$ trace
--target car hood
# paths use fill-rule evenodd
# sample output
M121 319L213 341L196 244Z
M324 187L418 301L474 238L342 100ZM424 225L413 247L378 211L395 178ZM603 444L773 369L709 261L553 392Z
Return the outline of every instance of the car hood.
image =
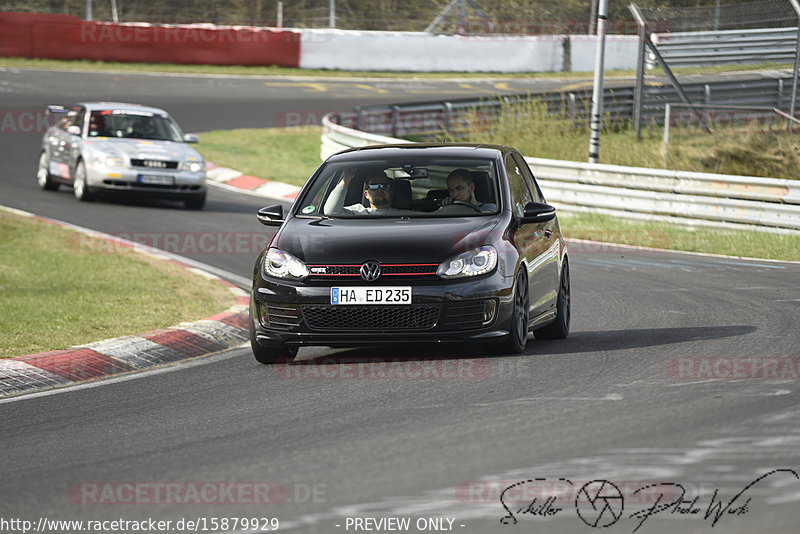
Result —
M85 141L85 145L107 154L126 157L130 159L148 159L174 161L182 161L187 160L202 161L200 154L193 148L184 143L167 141L154 141L131 139L104 138L93 138Z
M480 217L388 219L317 219L293 218L287 221L276 236L272 245L293 255L306 263L319 264L355 264L370 260L386 263L440 263L452 255L486 244L487 236L499 221L499 216Z

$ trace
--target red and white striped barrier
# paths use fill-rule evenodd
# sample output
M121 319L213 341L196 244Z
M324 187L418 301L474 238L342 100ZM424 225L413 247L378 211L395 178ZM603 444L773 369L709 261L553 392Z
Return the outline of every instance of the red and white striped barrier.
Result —
M301 188L293 185L275 181L269 181L253 176L246 175L233 169L217 166L207 161L207 178L221 184L238 189L245 190L266 197L279 200L294 201Z

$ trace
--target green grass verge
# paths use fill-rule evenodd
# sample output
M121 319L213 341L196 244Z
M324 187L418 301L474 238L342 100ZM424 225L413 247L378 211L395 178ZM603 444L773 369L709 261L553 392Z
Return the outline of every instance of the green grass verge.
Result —
M800 261L800 235L775 234L757 231L734 231L706 228L694 228L666 223L630 221L600 214L559 214L559 219L563 231L568 238L581 239L666 249L727 255L731 256Z
M321 128L316 127L296 128L244 129L212 131L200 134L200 142L196 146L205 159L217 165L232 168L245 174L276 181L302 186L320 163L320 142Z
M57 349L117 336L141 333L212 315L232 305L235 301L227 288L175 265L123 249L41 221L0 211L0 306L0 357L9 357Z
M755 231L731 231L715 229L692 228L664 223L636 222L600 215L579 215L559 214L566 237L651 247L737 256L790 260L800 260L800 236L791 236ZM285 181L290 178L293 184L302 186L319 162L320 131L316 128L278 130L270 129L216 131L204 133L198 146L212 162L264 178ZM635 147L628 141L628 149ZM240 163L246 162L248 167L243 167ZM276 167L280 172L272 172Z
M800 141L796 135L788 134L777 126L772 134L765 127L739 128L717 127L713 133L704 133L696 128L690 129L673 128L668 153L665 159L663 144L663 127L651 127L644 130L641 141L637 139L629 124L619 124L603 131L600 141L600 159L602 163L653 168L777 178L800 179ZM586 161L588 156L589 129L586 124L576 124L567 118L549 113L546 105L536 98L521 102L502 104L497 117L488 117L479 113L473 114L467 134L449 140L502 144L514 146L525 155L572 161Z
M59 60L0 57L0 67L72 70L149 72L237 75L328 77L333 78L357 77L374 78L421 78L440 79L463 78L583 78L592 77L593 72L530 72L524 73L484 72L405 72L383 71L350 71L315 69L306 69L270 66L242 66L192 65L161 63L132 63L79 60ZM675 74L713 74L736 71L752 71L785 68L791 68L791 65L777 64L731 65L708 67L694 67L674 69ZM606 78L635 76L635 70L608 70L604 73ZM659 69L653 69L647 75L659 75L664 73Z

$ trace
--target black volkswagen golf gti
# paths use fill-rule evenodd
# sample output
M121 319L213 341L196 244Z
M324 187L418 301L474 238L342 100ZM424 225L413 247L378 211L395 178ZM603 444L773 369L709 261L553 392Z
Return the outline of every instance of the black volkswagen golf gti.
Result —
M303 188L287 214L280 205L260 209L258 217L262 224L281 227L255 264L250 309L250 338L255 358L264 364L293 360L300 346L316 345L338 347L395 343L460 341L486 344L497 352L516 353L523 351L530 331L538 339L566 338L570 328L570 286L567 248L553 207L546 202L530 169L518 151L506 146L455 144L410 144L362 147L337 153L322 164Z

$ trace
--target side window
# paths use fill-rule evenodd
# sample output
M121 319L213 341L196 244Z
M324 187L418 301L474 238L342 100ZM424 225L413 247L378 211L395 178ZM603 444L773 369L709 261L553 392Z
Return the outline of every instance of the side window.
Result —
M511 195L512 209L515 215L521 217L524 212L524 208L527 203L532 201L532 196L527 185L513 156L510 153L505 159L506 172L508 177L509 187Z
M74 107L68 111L65 117L59 122L58 127L59 128L65 131L67 130L69 126L76 125L82 129L84 117L85 117L85 108L79 107Z
M544 198L532 173L527 163L521 155L515 152L514 158L517 163L517 166L528 185L528 186L533 196L535 202L545 202Z
M77 126L81 129L81 134L83 133L83 129L84 121L86 113L86 108L80 108L77 114L74 118L73 124Z

